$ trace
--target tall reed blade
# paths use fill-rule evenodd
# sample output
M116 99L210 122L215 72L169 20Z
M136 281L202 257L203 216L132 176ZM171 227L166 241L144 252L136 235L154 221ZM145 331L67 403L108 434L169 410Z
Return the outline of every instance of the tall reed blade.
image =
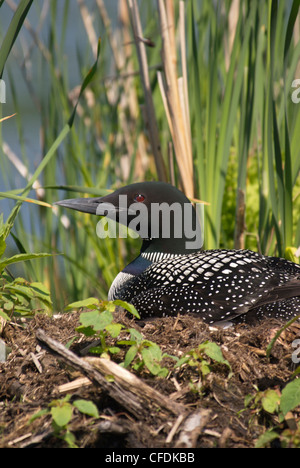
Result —
M17 37L25 19L32 4L34 0L21 0L16 10L8 29L0 49L0 79L2 78L4 67L10 52Z

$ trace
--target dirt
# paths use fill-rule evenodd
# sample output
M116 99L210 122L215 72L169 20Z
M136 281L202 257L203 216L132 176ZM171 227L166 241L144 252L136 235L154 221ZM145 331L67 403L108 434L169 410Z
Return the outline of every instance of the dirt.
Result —
M118 403L97 384L91 382L69 391L65 392L63 385L82 377L62 360L41 347L36 338L36 329L42 329L49 336L70 347L78 356L92 340L74 331L79 324L79 311L52 317L40 314L23 322L11 322L6 324L2 332L2 338L11 349L6 362L0 364L0 448L12 447L17 448L30 447L41 448L68 447L62 433L55 433L49 412L31 422L31 418L39 411L47 409L53 400L64 398L69 393L71 402L80 399L92 401L98 408L99 418L94 418L84 415L75 409L68 428L74 435L76 445L81 448L177 448L185 424L182 415L171 414L159 415L155 406L147 416L139 418ZM200 413L203 417L203 422L194 434L190 447L226 447L243 448L254 447L259 436L274 425L280 433L288 426L288 421L279 423L277 414L269 414L260 407L245 407L245 396L271 388L280 391L290 380L295 367L291 357L293 351L292 342L300 336L300 323L294 324L282 333L272 349L269 359L266 355L267 347L276 332L283 324L276 320L268 320L253 326L242 324L227 329L211 328L194 317L182 316L171 318L158 319L142 323L130 322L130 326L136 326L145 338L158 344L164 353L178 357L207 340L218 343L233 372L230 377L228 366L219 364L213 366L205 378L201 378L196 368L188 365L175 369L173 359L166 357L163 363L170 370L167 378L154 377L146 368L133 372L145 383L184 407L187 415ZM292 418L299 422L300 413L294 410ZM126 322L126 318L120 312L119 321ZM276 439L273 444L280 446L280 440Z

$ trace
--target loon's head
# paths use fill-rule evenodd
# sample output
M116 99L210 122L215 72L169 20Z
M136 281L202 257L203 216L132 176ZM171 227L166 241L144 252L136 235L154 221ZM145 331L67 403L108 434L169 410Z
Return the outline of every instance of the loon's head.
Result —
M55 203L58 205L79 211L109 218L127 226L137 232L143 240L142 251L181 254L191 253L199 250L202 246L202 234L199 215L187 197L175 187L166 182L147 182L135 183L118 189L114 192L103 197L91 198L80 198L63 200Z

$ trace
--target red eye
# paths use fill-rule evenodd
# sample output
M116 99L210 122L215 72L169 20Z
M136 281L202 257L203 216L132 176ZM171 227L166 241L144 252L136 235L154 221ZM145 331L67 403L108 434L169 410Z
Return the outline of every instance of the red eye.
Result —
M139 203L144 201L145 200L145 196L141 194L137 194L134 196L134 200Z

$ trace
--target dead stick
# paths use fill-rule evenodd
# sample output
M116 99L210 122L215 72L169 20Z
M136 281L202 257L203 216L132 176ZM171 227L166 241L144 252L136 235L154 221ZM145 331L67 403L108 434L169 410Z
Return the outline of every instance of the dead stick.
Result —
M96 384L100 386L103 391L137 417L146 416L154 405L162 410L177 415L186 411L184 406L172 401L167 397L146 384L132 373L109 360L101 358L80 358L59 342L50 337L42 330L38 329L36 333L37 339L49 349L56 354L74 368L81 372ZM108 381L107 376L111 378Z

